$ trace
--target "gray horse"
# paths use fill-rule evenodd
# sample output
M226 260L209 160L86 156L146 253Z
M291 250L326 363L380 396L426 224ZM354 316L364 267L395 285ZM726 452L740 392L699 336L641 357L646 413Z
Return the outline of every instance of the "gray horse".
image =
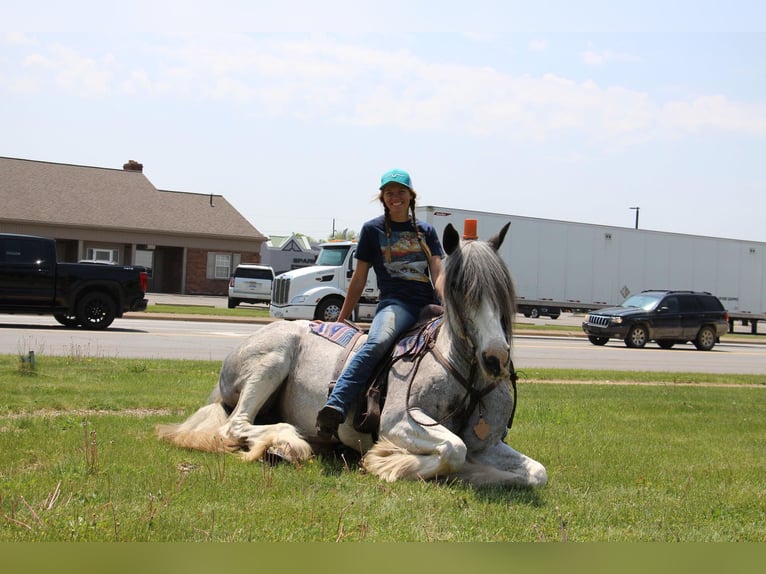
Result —
M444 315L437 327L431 330L419 352L395 361L387 373L385 398L376 435L355 431L353 410L338 431L339 441L363 455L362 464L366 471L387 481L452 477L475 485L542 486L548 481L545 466L505 444L504 438L515 407L515 376L510 347L515 305L513 284L509 272L497 253L510 224L488 241L462 241L450 223L445 230L443 240L446 256L443 275ZM158 436L180 447L210 451L239 450L245 460L258 460L273 452L294 463L311 458L318 443L314 426L316 414L327 398L328 384L350 352L340 344L314 333L308 321L280 321L261 328L225 359L216 388L205 405L181 424L158 426Z

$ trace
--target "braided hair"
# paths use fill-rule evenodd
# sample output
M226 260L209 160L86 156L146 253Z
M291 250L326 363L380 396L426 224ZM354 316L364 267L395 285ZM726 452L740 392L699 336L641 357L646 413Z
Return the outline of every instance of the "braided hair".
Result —
M418 225L415 213L416 193L413 189L408 188L410 193L409 209L410 215L410 220L417 236L418 242L426 256L427 261L430 261L431 255L431 251L426 242L423 231ZM379 199L384 208L385 231L387 240L386 257L386 262L390 264L391 258L391 249L390 245L391 237L391 223L390 212L383 199L383 189L380 190Z

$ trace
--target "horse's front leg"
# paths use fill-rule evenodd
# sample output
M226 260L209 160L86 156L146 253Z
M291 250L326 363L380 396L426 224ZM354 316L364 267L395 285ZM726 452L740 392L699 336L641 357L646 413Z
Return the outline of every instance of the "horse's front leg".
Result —
M502 441L497 441L495 444L481 451L469 451L466 462L458 474L460 478L476 486L494 485L505 486L538 487L547 484L547 471L541 463L517 451Z
M459 472L466 459L466 446L460 438L419 409L411 409L410 416L406 414L394 421L382 419L380 438L365 456L363 462L364 468L370 473L390 482L402 479L427 479L450 475Z

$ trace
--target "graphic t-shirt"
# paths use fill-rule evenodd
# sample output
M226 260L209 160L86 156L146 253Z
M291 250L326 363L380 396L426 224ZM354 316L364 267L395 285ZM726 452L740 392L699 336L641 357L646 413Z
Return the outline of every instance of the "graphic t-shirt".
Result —
M391 238L386 238L385 221L384 216L380 216L363 224L355 257L372 265L376 275L381 300L391 298L422 306L433 303L435 298L429 275L427 257L420 245L417 235L410 221L402 223L391 222ZM443 251L435 229L430 224L417 220L418 225L433 256L443 256ZM390 248L390 261L386 259Z

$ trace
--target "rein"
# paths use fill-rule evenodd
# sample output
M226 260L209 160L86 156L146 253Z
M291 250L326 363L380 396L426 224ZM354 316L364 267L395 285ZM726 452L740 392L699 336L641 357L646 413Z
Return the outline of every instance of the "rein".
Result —
M473 355L470 362L470 372L467 379L436 347L436 338L441 327L441 323L434 329L428 328L436 319L426 323L421 330L421 334L425 336L426 340L423 351L417 354L415 367L409 378L406 400L406 407L408 415L416 422L422 426L438 426L451 418L456 417L461 410L460 406L450 413L433 423L422 423L414 418L410 404L410 399L413 381L423 358L427 353L431 353L436 359L461 385L467 391L462 403L463 405L468 398L468 406L462 413L458 434L462 434L470 416L485 396L495 390L502 381L498 380L480 390L475 388L476 374L478 363ZM513 391L513 408L507 425L508 429L512 427L516 409L517 391L516 383L518 379L512 360L510 360L510 380Z

